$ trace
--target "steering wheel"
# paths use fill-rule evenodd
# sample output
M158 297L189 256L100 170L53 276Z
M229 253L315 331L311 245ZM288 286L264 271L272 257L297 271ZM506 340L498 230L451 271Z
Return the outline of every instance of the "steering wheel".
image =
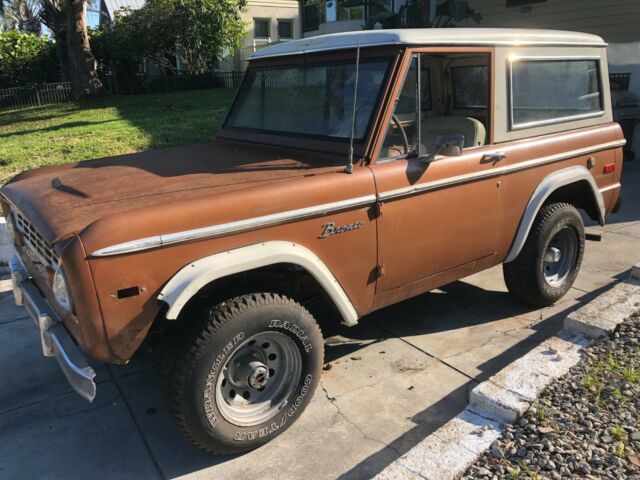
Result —
M406 132L401 124L401 123L396 114L392 115L392 121L398 128L402 137L404 153L406 156L409 152L409 144Z

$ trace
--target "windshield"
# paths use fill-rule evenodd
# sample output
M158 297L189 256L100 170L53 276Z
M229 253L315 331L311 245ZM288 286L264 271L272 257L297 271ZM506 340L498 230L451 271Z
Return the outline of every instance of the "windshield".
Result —
M350 62L258 68L248 70L233 108L227 120L225 127L246 129L277 133L329 137L348 139L351 135L355 73L355 60ZM388 60L360 61L354 139L361 140L366 135L389 64Z

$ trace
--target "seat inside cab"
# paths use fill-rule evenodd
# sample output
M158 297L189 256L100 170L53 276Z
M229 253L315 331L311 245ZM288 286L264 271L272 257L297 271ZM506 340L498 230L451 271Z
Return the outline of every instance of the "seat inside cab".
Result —
M489 110L489 54L468 53L442 54L441 53L415 55L406 77L389 127L380 158L382 160L417 155L428 155L436 150L438 136L457 134L464 136L464 148L471 148L485 145L488 140Z

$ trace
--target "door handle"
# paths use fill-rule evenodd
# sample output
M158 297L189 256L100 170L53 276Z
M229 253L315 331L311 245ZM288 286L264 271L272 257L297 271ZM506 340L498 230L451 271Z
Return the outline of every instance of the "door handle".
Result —
M507 156L505 152L501 151L500 151L495 152L490 154L486 154L482 156L480 163L485 164L490 163L495 164L500 161L505 159Z

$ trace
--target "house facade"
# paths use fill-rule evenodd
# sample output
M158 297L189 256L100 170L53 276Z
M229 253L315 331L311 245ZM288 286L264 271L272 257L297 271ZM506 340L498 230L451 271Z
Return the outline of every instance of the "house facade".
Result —
M246 24L246 33L242 40L239 48L220 61L217 69L221 71L242 71L246 69L248 59L255 51L275 43L279 43L301 38L302 32L300 18L300 4L298 0L248 0L246 8L241 17Z

